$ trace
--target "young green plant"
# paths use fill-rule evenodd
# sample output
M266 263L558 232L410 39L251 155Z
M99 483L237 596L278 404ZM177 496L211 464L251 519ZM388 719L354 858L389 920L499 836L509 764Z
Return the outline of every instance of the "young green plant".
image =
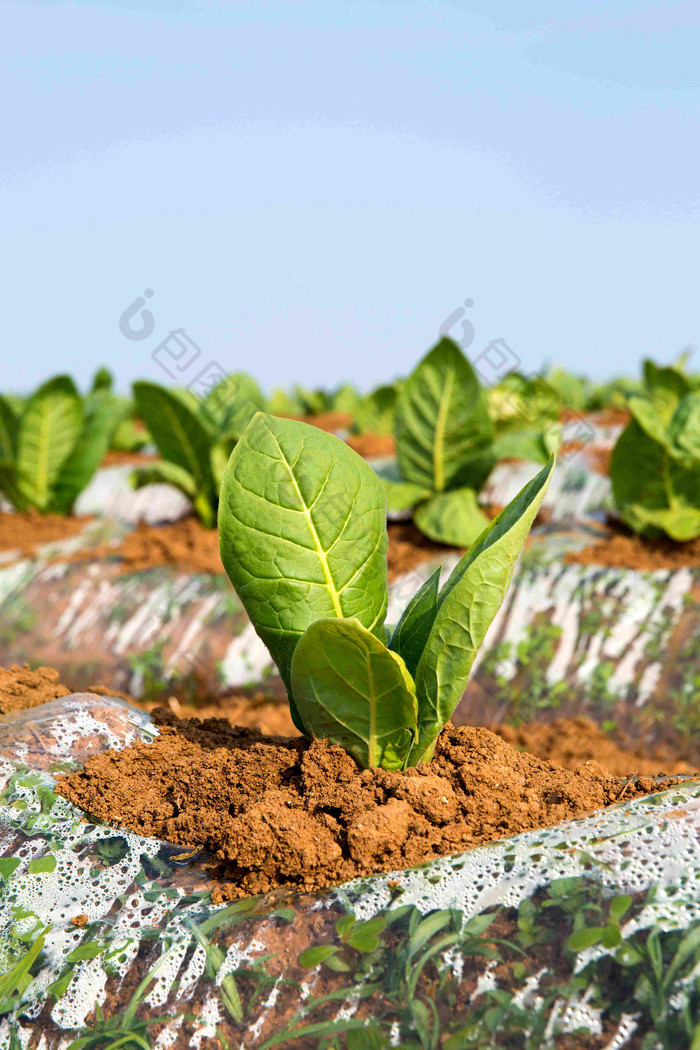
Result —
M397 465L384 468L379 472L386 489L389 509L395 512L411 511L414 522L421 532L435 541L458 546L470 546L489 522L478 502L478 493L499 457L515 455L546 461L550 451L540 433L511 432L502 439L497 435L490 415L487 395L469 361L452 339L443 338L420 362L402 386L396 402L394 431L396 443Z
M144 421L162 459L134 470L131 475L131 485L137 489L152 483L167 483L181 490L192 502L195 512L206 527L215 526L219 491L228 457L241 431L254 413L255 407L243 418L250 390L241 388L241 400L234 397L237 376L225 380L214 389L202 405L189 390L167 388L155 383L142 381L134 383L133 390L136 415Z
M631 418L615 445L611 458L610 473L614 499L621 517L635 532L652 537L664 534L676 541L688 541L700 536L700 393L693 392L686 377L675 368L658 369L650 362L645 362L645 384L648 395L630 397L627 403Z
M233 451L225 472L219 507L219 527L222 562L259 636L265 642L287 688L292 715L299 730L310 737L327 738L345 748L361 766L401 769L431 758L440 731L462 695L474 658L509 586L513 570L549 482L553 459L481 534L440 590L438 569L412 599L395 629L384 624L388 601L386 503L383 485L371 468L342 441L309 425L258 413Z
M41 512L71 513L77 498L90 481L109 448L111 439L119 420L114 398L108 390L96 388L83 401L70 376L62 375L48 380L32 394L18 412L8 398L0 396L0 490L19 511L35 509Z

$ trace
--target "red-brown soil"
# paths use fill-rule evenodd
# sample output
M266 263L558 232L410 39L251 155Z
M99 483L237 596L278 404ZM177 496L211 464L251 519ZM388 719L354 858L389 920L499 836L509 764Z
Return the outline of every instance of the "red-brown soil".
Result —
M0 551L18 551L24 556L30 557L40 545L51 543L73 537L81 532L90 521L95 520L89 517L66 516L55 514L42 514L30 512L0 512Z
M218 530L205 528L196 517L191 516L174 523L156 526L141 522L125 536L119 545L105 544L76 552L65 559L74 562L111 557L120 559L122 572L128 573L164 566L191 572L224 573L219 551ZM411 522L388 524L388 575L390 581L432 557L454 553L454 549L434 543L422 535Z
M389 540L387 556L388 566L388 578L390 582L424 562L433 558L444 557L455 553L455 548L438 544L424 536L411 521L388 523L388 532Z
M640 754L626 738L614 740L591 719L584 716L556 719L550 723L535 722L523 723L516 727L500 724L485 727L500 736L513 747L571 770L590 760L599 761L613 776L625 776L630 774L655 775L661 771L671 774L691 773L698 768L663 751ZM290 736L296 732L289 711L286 695L281 688L278 696L260 692L252 696L233 694L213 698L202 704L186 704L174 697L167 698L166 707L179 718L224 718L233 726L252 728L269 735ZM144 702L104 686L90 686L87 690L100 695L118 696L133 705L152 711L164 705L162 701Z
M203 848L216 855L221 900L263 892L283 885L310 890L336 884L356 876L403 868L513 834L582 816L624 798L629 799L673 785L673 778L659 783L647 777L614 778L597 762L586 762L573 772L514 749L500 737L483 728L446 726L441 735L432 761L403 772L361 770L342 749L326 741L273 737L234 727L222 719L182 721L164 708L152 713L161 733L155 741L89 758L82 770L60 778L56 790L93 817L190 848Z
M623 408L607 407L593 414L596 423L603 426L616 426L614 425L626 426L631 417L629 411Z
M675 542L667 538L650 539L636 535L621 524L610 522L608 528L608 534L599 541L579 551L568 552L564 559L571 564L594 565L610 567L636 569L642 571L665 570L673 570L700 564L700 538L683 543Z
M588 451L588 461L592 470L599 474L606 476L610 476L610 463L612 452L612 448L594 447Z
M298 419L306 423L314 426L327 432L334 433L341 430L349 429L353 424L353 416L349 413L330 411L325 412L303 417L288 417Z
M582 412L576 409L568 408L563 408L559 413L559 418L562 423L571 422L575 422L583 418L595 423L600 426L614 426L618 425L622 426L626 425L630 418L630 414L626 409L613 407L609 407L600 410L596 410L592 412Z
M195 572L223 573L219 550L218 530L207 528L193 515L176 522L157 526L141 522L128 532L119 545L106 544L76 552L68 558L71 562L88 561L109 557L119 557L124 574L156 567L169 567L184 571Z
M110 450L102 461L101 466L103 468L123 465L140 466L159 460L161 458L158 453L144 453L137 451L132 452L115 450Z
M686 762L674 760L667 755L657 757L637 755L632 748L624 747L614 741L588 717L557 718L550 723L526 723L515 727L507 725L492 726L493 731L513 747L527 752L571 770L576 769L581 763L593 760L601 764L614 776L624 776L636 773L643 776L654 776L660 772L676 774L693 772L693 767Z
M365 458L394 456L395 450L395 441L393 435L382 435L371 433L352 434L346 439L348 444L356 453Z
M213 718L224 718L230 725L257 730L266 735L277 736L290 736L296 733L286 697L282 700L276 699L268 694L258 693L251 697L235 694L230 694L206 703L194 705L181 703L174 697L167 700L167 706L177 717L206 719ZM137 702L139 706L152 711L163 704Z
M21 666L13 665L9 668L0 668L0 715L16 712L35 707L68 694L71 691L59 682L59 672L52 668L41 667L36 670L31 670L28 665Z

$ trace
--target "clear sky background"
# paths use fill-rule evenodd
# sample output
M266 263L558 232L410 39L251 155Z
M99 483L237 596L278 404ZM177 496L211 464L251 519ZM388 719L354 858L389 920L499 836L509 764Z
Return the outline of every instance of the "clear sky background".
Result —
M332 385L347 377L364 387L407 371L435 339L441 323L469 297L476 336L471 353L503 336L528 370L549 359L598 377L636 369L644 354L667 360L699 340L699 103L700 6L695 2L529 0L460 2L317 0L306 2L90 2L0 5L1 182L4 303L0 387L21 390L58 371L69 371L84 383L99 362L110 366L124 389L134 377L164 378L151 354L170 329L181 328L226 370L248 369L267 387L298 381ZM118 317L145 288L152 289L153 336L139 343L120 335Z

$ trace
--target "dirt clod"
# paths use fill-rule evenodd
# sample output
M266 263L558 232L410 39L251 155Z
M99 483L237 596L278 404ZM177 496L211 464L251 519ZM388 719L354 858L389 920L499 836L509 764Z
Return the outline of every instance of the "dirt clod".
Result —
M42 667L32 671L26 663L23 667L12 665L9 669L0 667L0 715L16 712L35 707L69 694L69 690L60 683L58 672L52 668Z
M578 817L615 802L672 786L672 778L659 783L649 777L617 778L596 762L586 762L573 772L517 750L490 730L448 725L442 732L432 761L406 771L360 770L342 749L325 741L263 736L253 730L233 727L222 719L180 721L168 710L153 712L161 733L155 741L91 757L82 770L59 779L58 790L91 816L191 848L204 848L215 855L222 883L219 898L228 899L290 885L308 889L323 887L357 876L414 865L508 835Z

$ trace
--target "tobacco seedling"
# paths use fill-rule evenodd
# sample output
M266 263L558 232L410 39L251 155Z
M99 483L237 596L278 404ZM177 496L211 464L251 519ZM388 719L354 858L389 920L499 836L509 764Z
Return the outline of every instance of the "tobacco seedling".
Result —
M478 502L478 493L499 458L515 455L546 461L550 452L539 433L519 431L497 436L489 411L488 399L471 364L456 344L444 337L420 362L402 387L396 403L394 432L398 467L389 466L379 471L387 492L389 510L397 512L412 511L413 521L419 530L434 541L468 547L489 523Z
M337 438L305 424L258 413L234 449L225 472L219 508L221 560L258 634L267 646L287 688L292 716L299 730L309 736L330 739L347 750L362 767L404 768L431 758L438 735L460 699L477 652L509 586L513 570L550 479L553 459L481 534L440 590L438 569L412 599L395 628L387 628L386 498L382 483L366 462Z
M647 360L644 365L646 396L632 396L626 403L632 417L617 441L611 457L610 472L614 499L621 517L635 532L652 537L664 534L677 541L687 541L700 536L700 393L693 392L688 378L676 367L659 368Z
M181 490L192 502L195 512L206 527L215 526L219 491L226 463L237 438L217 423L212 412L205 411L193 394L187 390L167 388L153 382L137 382L132 384L136 413L145 423L162 459L134 470L131 475L131 485L136 489L155 483L167 483ZM217 403L216 410L224 414L225 407Z
M108 390L96 388L83 401L70 376L62 375L46 381L30 396L18 412L9 398L0 397L0 490L19 511L35 509L41 512L70 513L77 498L90 481L108 450L112 436L119 420L114 398Z

